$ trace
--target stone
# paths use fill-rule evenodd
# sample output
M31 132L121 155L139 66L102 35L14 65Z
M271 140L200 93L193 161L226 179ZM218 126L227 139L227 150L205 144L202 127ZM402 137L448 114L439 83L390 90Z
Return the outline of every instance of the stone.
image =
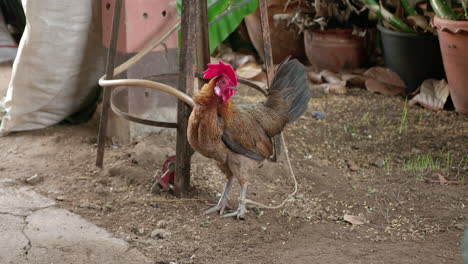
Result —
M168 224L168 222L164 220L161 220L157 222L156 226L161 229L167 228Z
M347 165L349 169L349 170L354 172L359 170L360 167L354 162L353 161L349 161L348 160Z
M171 233L170 232L163 229L157 228L159 229L155 229L151 232L150 237L153 238L163 239L168 237Z
M383 160L378 160L374 161L371 165L372 165L379 168L383 168L385 165L385 161Z
M35 184L40 182L41 180L42 182L42 178L43 177L39 176L37 173L32 176L26 179L25 182L29 184Z

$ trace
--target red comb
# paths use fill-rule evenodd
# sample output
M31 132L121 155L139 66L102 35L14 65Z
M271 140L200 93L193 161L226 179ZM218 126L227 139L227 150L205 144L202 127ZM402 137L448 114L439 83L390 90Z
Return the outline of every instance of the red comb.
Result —
M204 75L203 78L208 79L214 77L223 75L227 77L231 80L231 85L236 87L237 83L237 78L235 72L232 67L228 64L225 64L221 61L220 60L218 64L209 64L207 65L208 69L204 71Z

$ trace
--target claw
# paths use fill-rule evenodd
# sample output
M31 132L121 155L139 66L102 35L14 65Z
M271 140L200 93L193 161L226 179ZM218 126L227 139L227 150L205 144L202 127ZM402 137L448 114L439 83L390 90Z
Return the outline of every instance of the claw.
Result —
M232 187L233 180L232 176L231 178L229 178L226 184L222 195L217 205L205 211L204 214L210 214L215 212L219 212L219 215L223 215L226 208L230 208L229 207L228 203L229 193Z
M246 220L246 214L247 210L245 209L245 205L240 204L238 209L234 212L227 214L221 216L226 218L229 217L235 217L239 220Z
M204 212L205 215L211 214L217 212L219 212L219 215L223 215L225 210L230 208L226 201L223 203L222 201L215 206L205 211Z
M243 185L241 185L240 195L239 200L240 201L239 204L238 208L235 212L224 215L222 216L225 217L235 217L239 220L245 220L247 211L245 201L247 190L247 185L245 184Z

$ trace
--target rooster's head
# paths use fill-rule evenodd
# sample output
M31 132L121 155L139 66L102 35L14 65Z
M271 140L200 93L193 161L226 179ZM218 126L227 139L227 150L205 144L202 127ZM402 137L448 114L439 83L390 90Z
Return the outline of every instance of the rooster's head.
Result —
M216 85L214 91L217 96L221 97L223 101L228 101L230 97L234 95L236 90L235 91L235 86L237 86L237 78L235 72L231 66L220 61L218 64L208 64L208 69L204 73L203 78L208 79L212 78L216 78Z

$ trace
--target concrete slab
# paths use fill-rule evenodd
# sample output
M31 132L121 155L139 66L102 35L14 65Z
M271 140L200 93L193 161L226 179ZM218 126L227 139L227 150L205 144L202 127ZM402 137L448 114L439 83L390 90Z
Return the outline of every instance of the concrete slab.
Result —
M31 263L84 263L88 264L99 263L125 263L132 264L149 263L145 257L139 252L130 251L127 243L123 240L114 238L110 233L90 223L79 216L64 209L52 208L47 208L35 212L26 218L27 225L24 232L31 241L31 248L28 254Z
M23 217L16 216L5 214L0 214L0 242L0 263L8 264L26 263L26 251L29 247L29 241L23 233L23 229L26 224Z
M85 220L81 217L67 210L56 208L54 201L33 191L28 187L21 186L16 181L1 179L0 184L0 264L47 264L51 263L90 264L106 263L115 264L137 264L152 263L145 256L135 249L130 249L128 243L121 239L114 238L110 233Z
M13 215L26 216L33 212L33 211L55 205L55 201L39 194L29 189L31 187L6 186L0 182L0 213L5 213Z

